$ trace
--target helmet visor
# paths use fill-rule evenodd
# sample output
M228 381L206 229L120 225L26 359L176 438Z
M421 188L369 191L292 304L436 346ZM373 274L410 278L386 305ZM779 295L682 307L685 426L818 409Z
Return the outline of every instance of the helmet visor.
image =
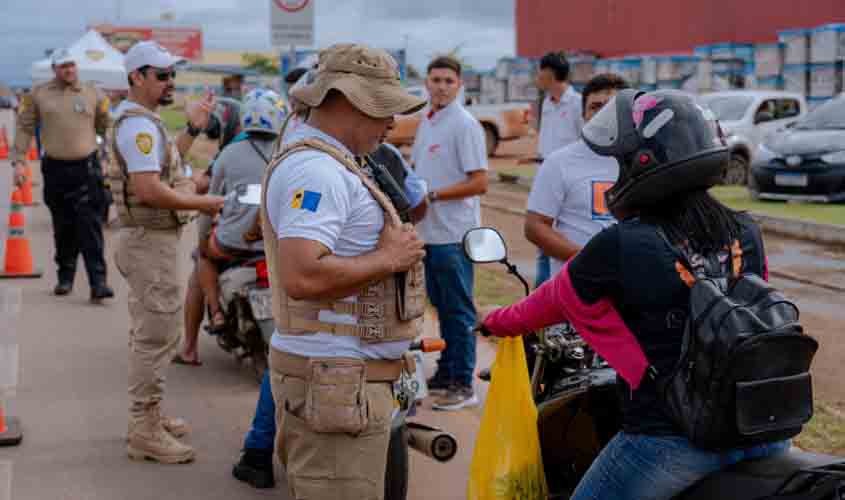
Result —
M610 149L617 143L619 136L619 120L616 101L619 96L614 96L604 107L585 124L582 130L582 134L585 141L599 148L605 148Z

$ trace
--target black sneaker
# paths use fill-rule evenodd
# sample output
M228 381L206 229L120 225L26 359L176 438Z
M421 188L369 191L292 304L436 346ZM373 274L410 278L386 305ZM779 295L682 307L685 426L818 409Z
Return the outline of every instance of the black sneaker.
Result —
M430 393L438 392L443 393L447 391L452 385L451 381L440 375L439 371L433 376L426 381L427 387Z
M258 489L274 488L275 482L273 464L273 449L247 449L243 450L240 461L233 468L232 473L235 478L241 481L245 482Z

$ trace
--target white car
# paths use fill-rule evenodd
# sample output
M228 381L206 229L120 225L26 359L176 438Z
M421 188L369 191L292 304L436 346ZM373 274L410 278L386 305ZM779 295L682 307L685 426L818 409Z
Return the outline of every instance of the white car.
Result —
M753 159L752 155L767 136L774 132L787 128L796 122L809 111L803 95L796 93L777 91L749 90L736 90L711 93L700 96L697 101L714 112L726 136L731 152L731 161L723 175L723 183L728 184L746 185L749 177L749 167Z

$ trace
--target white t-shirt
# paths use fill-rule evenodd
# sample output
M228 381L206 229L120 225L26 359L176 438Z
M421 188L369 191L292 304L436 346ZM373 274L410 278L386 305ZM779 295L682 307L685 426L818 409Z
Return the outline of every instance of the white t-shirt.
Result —
M606 206L604 194L617 180L619 173L618 163L614 158L597 155L581 139L555 152L545 160L539 169L533 183L526 210L553 218L555 230L577 245L584 246L592 237L603 229L613 224L615 220ZM551 258L551 275L555 276L562 266L564 262Z
M578 140L583 126L582 107L582 95L569 86L558 102L553 101L550 95L546 96L543 102L538 143L538 155L542 158L546 158L555 151Z
M131 173L154 172L160 172L162 163L165 156L166 139L162 137L158 128L148 117L132 116L122 122L116 132L117 146L127 165L127 170ZM116 120L125 110L133 108L140 108L141 106L129 100L123 100L114 112Z
M412 154L412 159L416 172L427 184L429 191L434 191L466 181L470 172L488 169L484 132L479 122L456 100L437 113L424 115L415 138ZM474 196L458 200L436 201L430 205L424 218L416 227L421 237L427 244L452 244L461 242L466 231L481 224L479 196Z
M302 238L320 242L334 254L343 257L357 256L375 250L384 222L383 210L359 178L327 154L313 150L294 153L285 159L274 171L268 182L267 199L269 221L279 238ZM304 357L342 357L368 359L398 359L409 348L410 342L404 341L368 344L355 337L337 336L324 332L308 335L287 335L277 330L271 341L272 348ZM285 140L291 142L314 137L321 139L352 156L348 149L336 139L305 123L301 123ZM324 310L319 313L318 320L331 323L355 324L355 316Z

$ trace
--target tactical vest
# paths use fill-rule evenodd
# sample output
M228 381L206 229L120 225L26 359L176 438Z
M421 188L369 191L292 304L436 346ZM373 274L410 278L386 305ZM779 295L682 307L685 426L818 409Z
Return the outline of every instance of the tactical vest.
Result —
M166 141L164 158L161 165L160 180L178 192L190 194L195 193L195 186L192 180L184 175L181 162L181 157L174 141L168 135L159 117L146 109L138 107L126 109L112 127L110 142L115 161L109 170L109 183L122 227L134 227L141 226L152 229L175 229L191 221L195 215L195 211L154 208L141 202L135 194L131 184L126 162L117 145L117 130L124 120L130 117L145 117L151 120L156 126L162 139Z
M379 343L414 339L422 333L422 319L425 303L424 271L422 261L418 263L405 273L397 273L383 280L366 285L354 295L354 302L343 301L295 300L288 296L282 287L277 263L278 249L278 239L269 221L266 198L268 182L276 168L293 153L308 150L317 150L328 154L360 179L385 212L385 224L402 225L397 212L386 195L359 168L352 158L322 140L311 138L283 146L272 159L264 178L262 193L262 227L273 298L273 310L277 328L288 335L304 335L327 331L335 335L357 337L366 343ZM323 310L357 316L356 324L342 324L319 321L318 314Z

